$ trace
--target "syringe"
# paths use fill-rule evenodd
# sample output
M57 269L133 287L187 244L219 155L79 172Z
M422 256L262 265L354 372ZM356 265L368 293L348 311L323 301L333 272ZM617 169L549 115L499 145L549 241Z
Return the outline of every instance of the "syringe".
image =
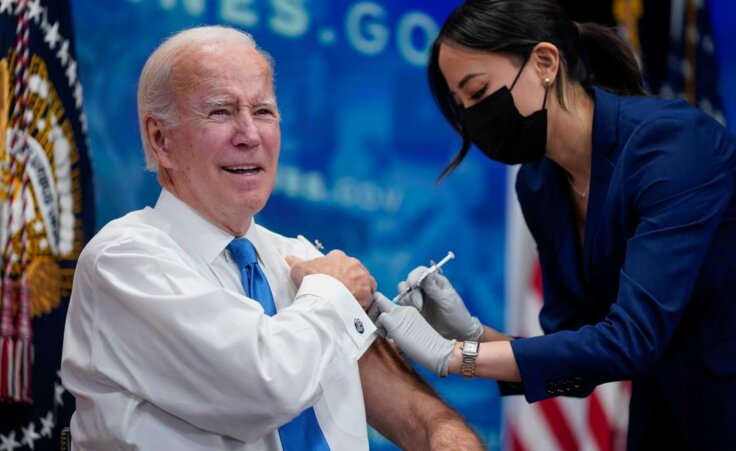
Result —
M425 271L416 282L416 283L407 287L403 290L395 297L392 300L393 303L398 303L405 296L420 286L423 280L429 275L436 272L451 259L454 259L455 255L452 251L449 251L447 255L441 260L438 263L434 264Z

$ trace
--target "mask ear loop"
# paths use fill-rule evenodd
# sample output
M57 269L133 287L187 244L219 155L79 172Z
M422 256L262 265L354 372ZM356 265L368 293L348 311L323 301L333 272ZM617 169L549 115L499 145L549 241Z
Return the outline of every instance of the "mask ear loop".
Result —
M529 55L524 61L521 67L512 83L511 88L510 86L509 91L513 90L513 89L521 74L525 66L529 59Z
M546 103L548 95L549 90L551 83L550 79L547 77L544 79L545 93L542 108L544 110L546 110Z

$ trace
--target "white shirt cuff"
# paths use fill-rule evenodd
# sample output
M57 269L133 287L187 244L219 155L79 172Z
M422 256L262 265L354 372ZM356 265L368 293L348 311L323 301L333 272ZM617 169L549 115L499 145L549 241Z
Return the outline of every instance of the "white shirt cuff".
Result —
M330 276L322 274L307 275L303 280L295 298L295 303L301 296L309 295L326 299L333 307L344 324L346 333L351 339L352 344L350 348L353 359L358 360L373 342L377 335L375 326L358 302L341 282Z

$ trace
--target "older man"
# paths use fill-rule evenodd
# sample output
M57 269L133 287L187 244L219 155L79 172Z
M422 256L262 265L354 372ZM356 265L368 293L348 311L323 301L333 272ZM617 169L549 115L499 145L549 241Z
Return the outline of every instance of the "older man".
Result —
M150 57L141 74L138 97L140 124L148 168L156 171L163 190L155 207L134 212L108 224L84 249L78 263L65 334L62 367L63 384L76 396L77 410L71 423L75 449L208 450L356 450L368 448L366 419L391 440L408 449L481 449L476 436L412 374L384 343L373 343L375 328L363 310L371 303L376 283L360 262L338 251L322 256L306 242L283 237L255 224L252 217L263 208L273 188L280 145L279 119L269 58L257 49L250 35L225 27L203 27L183 31L163 43Z

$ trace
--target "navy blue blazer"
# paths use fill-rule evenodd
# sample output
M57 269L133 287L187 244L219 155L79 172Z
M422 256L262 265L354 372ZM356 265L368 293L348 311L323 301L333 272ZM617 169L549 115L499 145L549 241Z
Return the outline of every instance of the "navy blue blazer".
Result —
M632 379L629 449L646 449L650 439L659 437L660 450L665 433L679 448L736 450L736 139L717 122L685 102L645 97L622 97L594 87L595 104L590 188L583 245L579 240L565 171L546 157L539 163L523 165L515 183L523 214L537 244L542 272L544 304L540 317L545 336L515 340L511 344L523 380L522 391L530 403L557 395L586 396L599 383Z

